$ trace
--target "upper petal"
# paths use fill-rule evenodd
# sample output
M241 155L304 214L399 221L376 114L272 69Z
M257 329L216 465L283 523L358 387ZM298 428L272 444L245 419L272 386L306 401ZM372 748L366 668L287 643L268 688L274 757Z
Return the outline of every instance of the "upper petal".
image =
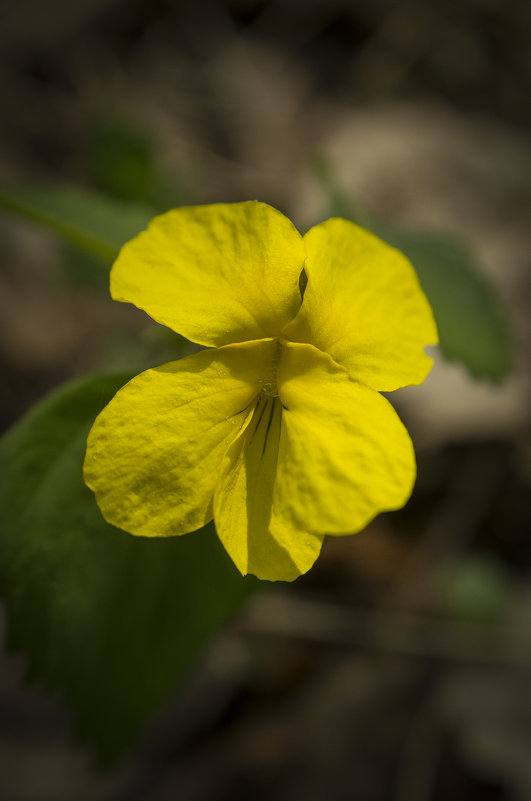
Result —
M286 217L267 204L251 201L242 203L220 204L179 208L154 218L147 229L123 247L111 271L111 292L114 299L133 303L147 312L151 317L195 342L208 346L258 339L277 335L290 319L294 317L300 305L298 282L305 256L301 235Z
M330 534L353 533L364 528L377 513L402 507L411 495L416 473L415 457L410 437L390 403L379 393L350 379L346 371L333 362L331 358L310 345L290 343L284 345L278 371L279 397L284 407L274 500L278 513L298 527L306 526L309 531Z
M420 286L415 271L405 256L373 235L349 221L334 218L312 228L304 237L307 259L305 267L308 281L300 311L285 333L292 340L311 343L328 353L356 379L377 390L388 391L410 384L421 383L431 368L432 360L423 351L424 346L438 343L437 332L430 306Z
M142 373L120 390L97 418L89 434L84 470L85 481L94 492L103 515L111 523L133 534L151 536L183 534L198 528L212 519L212 498L219 471L225 452L243 424L258 392L264 371L268 369L276 345L271 341L239 344L202 352Z
M251 418L228 449L222 467L214 498L214 518L217 532L224 546L242 574L251 573L262 579L291 581L311 567L319 554L323 538L309 533L278 513L273 501L277 470L277 461L282 419L282 408L278 399L261 396Z

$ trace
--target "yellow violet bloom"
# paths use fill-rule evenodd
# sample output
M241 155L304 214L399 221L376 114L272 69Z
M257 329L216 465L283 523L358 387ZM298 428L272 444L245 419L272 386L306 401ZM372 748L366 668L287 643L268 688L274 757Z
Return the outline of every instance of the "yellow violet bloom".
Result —
M207 349L142 373L120 390L96 420L89 435L84 475L107 521L137 536L168 536L189 533L214 519L218 536L239 570L269 580L292 580L313 566L325 536L359 532L379 512L403 507L411 493L417 471L411 438L389 402L379 393L422 382L432 366L423 346L437 343L436 325L412 266L402 254L351 222L331 218L302 236L283 214L262 202L247 202L179 208L155 218L147 229L123 247L110 273L112 298L135 304L161 323Z

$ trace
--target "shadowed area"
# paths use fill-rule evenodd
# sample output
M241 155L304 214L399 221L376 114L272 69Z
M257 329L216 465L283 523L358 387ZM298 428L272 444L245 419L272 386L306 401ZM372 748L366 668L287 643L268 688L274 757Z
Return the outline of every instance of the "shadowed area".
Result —
M3 4L0 43L2 118L0 126L0 361L0 426L5 431L50 390L87 372L105 373L81 393L78 406L50 403L3 448L0 589L9 602L1 632L12 647L0 662L1 801L344 801L527 801L531 796L530 504L531 284L529 277L531 6L526 0L504 3L493 0L378 0L297 2L293 0L149 0L12 0ZM329 537L309 574L287 585L241 579L210 528L181 537L156 540L132 537L105 524L81 478L84 433L97 411L129 376L192 354L195 347L130 305L109 300L109 265L118 247L156 214L178 206L257 199L281 209L302 232L331 216L350 218L407 253L434 308L443 348L426 383L391 395L414 441L419 472L413 496L404 510L381 515L355 537ZM272 489L267 466L274 464L281 412L276 401L265 401L263 417L239 436L240 480L250 480L256 502L243 508L267 542ZM94 754L123 754L103 772L94 768ZM204 460L197 467L200 482L211 469ZM249 567L261 556L247 553ZM107 373L126 376L114 384Z

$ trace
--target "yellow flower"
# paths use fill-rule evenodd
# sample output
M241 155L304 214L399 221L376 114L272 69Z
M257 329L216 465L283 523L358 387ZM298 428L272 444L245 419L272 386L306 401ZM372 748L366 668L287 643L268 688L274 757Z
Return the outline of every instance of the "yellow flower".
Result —
M395 411L380 392L422 382L432 366L422 347L438 342L431 310L410 264L403 255L349 221L332 218L301 236L289 220L271 206L257 202L179 208L155 218L147 229L123 247L110 275L113 299L135 303L159 322L208 349L142 373L120 390L96 420L89 435L84 475L107 521L137 536L185 535L214 519L218 536L240 571L270 580L291 580L311 568L320 551L324 535L346 535L362 529L377 513L402 507L411 494L417 469L411 440Z

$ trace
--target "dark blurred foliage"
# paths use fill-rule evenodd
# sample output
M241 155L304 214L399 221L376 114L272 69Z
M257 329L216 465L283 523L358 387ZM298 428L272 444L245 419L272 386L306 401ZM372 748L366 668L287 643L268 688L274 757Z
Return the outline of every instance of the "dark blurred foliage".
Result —
M80 88L96 75L115 70L136 71L146 55L158 49L171 70L171 51L190 64L209 65L215 55L237 36L251 46L264 44L291 58L306 75L313 93L356 104L388 96L425 97L431 95L446 99L457 108L492 114L522 128L529 127L531 71L528 53L531 19L529 4L524 0L503 3L496 0L461 0L457 2L410 0L398 3L388 0L361 1L317 0L303 4L296 0L246 0L190 2L110 0L81 0L74 4L56 0L44 4L34 0L4 0L0 36L4 109L2 124L5 138L17 141L23 136L26 157L31 156L40 169L62 169L67 158L76 158L79 150L78 132L72 129L72 114ZM232 138L228 121L209 108L210 140L218 153L229 158L241 156ZM190 70L191 82L199 78Z
M62 701L22 685L24 657L9 656L0 678L1 801L165 801L262 801L322 801L525 801L531 797L531 594L530 427L522 394L503 420L472 393L472 412L457 423L428 395L421 416L404 400L404 415L419 446L419 479L411 503L398 514L384 515L356 538L329 538L317 567L292 586L274 589L248 608L215 642L185 686L159 716L135 750L105 776L93 771L87 751L69 741L70 721ZM508 232L496 251L515 319L529 299L529 274L515 242L531 207L520 158L495 143L527 138L531 122L530 4L524 0L344 1L338 0L185 1L155 0L4 0L0 11L1 173L3 180L43 179L89 186L117 199L146 203L158 210L181 203L261 197L300 217L308 189L300 174L346 114L381 121L371 131L393 138L395 116L378 112L388 102L414 111L408 131L410 152L419 153L419 170L410 170L411 196L400 193L403 172L377 185L368 204L398 221L409 202L441 214L435 168L444 174L457 219L471 215L470 235L494 248L493 229ZM50 387L86 370L130 363L133 349L141 362L168 350L139 313L108 301L103 281L84 280L94 266L30 226L6 222L0 278L1 426L5 429ZM460 123L475 130L495 128L487 159L492 175L470 157L462 172ZM434 165L422 185L423 136L431 121L445 143L447 160ZM529 387L529 348L519 322L517 394ZM464 407L466 384L446 385L442 375L441 406ZM520 270L512 291L510 263ZM333 200L322 195L323 214Z

